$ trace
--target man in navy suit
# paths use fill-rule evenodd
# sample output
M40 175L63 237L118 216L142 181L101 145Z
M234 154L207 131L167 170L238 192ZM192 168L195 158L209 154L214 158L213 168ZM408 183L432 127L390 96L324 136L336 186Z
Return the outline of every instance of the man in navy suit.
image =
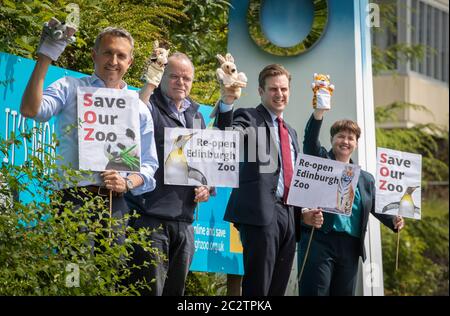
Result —
M286 204L287 197L295 163L299 150L296 131L283 120L283 113L289 101L291 75L282 65L273 64L265 67L259 74L259 86L258 90L262 103L255 108L241 108L233 112L231 103L239 96L221 86L221 100L218 104L218 114L215 124L220 128L230 127L242 133L244 141L244 160L240 163L239 178L239 187L233 190L228 203L224 219L233 223L239 231L243 249L244 273L242 287L242 296L264 296L285 295L296 248L294 211L301 215L300 210ZM323 218L315 213L305 213L304 221L310 225L320 227Z

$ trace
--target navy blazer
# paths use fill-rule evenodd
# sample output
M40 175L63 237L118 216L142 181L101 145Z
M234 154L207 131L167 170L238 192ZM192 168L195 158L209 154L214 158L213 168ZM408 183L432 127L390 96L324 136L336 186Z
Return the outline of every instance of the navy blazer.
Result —
M274 215L274 210L276 202L276 193L281 166L280 161L275 133L276 132L271 116L264 106L261 104L255 108L241 108L236 110L218 114L215 123L221 130L230 127L244 135L244 143L239 145L244 148L244 154L239 167L239 188L233 189L227 205L224 220L238 224L245 224L259 226L264 226L270 224ZM285 122L293 145L296 159L299 152L299 147L296 131Z
M361 195L362 213L360 226L361 230L360 245L360 255L364 261L366 257L364 242L369 217L369 213L371 213L386 226L395 232L393 220L395 216L383 214L375 213L375 181L373 176L369 173L363 170L361 170L357 186ZM321 145L319 139L320 130L323 120L316 120L312 114L305 128L305 133L303 145L303 153L310 155L335 160L335 156L332 150L328 151L323 147ZM320 229L323 233L328 233L332 230L333 217L338 215L324 212L324 223Z

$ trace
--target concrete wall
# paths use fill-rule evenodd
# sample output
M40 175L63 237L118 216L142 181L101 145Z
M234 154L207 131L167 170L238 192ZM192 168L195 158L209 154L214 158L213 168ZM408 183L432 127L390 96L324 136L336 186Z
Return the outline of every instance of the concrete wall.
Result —
M374 102L375 106L383 106L398 101L422 105L426 106L431 112L431 113L409 109L399 113L400 122L394 122L381 125L388 128L395 127L410 127L415 124L426 123L432 122L442 126L447 130L449 129L449 89L447 84L412 72L408 76L396 75L383 75L375 76L373 80L374 94Z

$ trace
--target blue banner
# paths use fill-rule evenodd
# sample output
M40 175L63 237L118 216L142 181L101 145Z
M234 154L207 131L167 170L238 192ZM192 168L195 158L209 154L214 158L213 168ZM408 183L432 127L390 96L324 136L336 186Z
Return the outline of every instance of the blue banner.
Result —
M13 131L16 135L26 131L30 131L35 127L39 127L42 132L35 132L30 141L21 140L25 143L21 147L12 146L6 156L0 152L0 158L2 162L17 165L21 165L33 155L43 160L42 155L37 149L41 147L48 153L52 153L52 138L57 122L54 118L43 124L38 123L33 120L22 117L19 112L22 96L35 65L35 61L5 53L0 53L0 137L7 140ZM193 224L195 236L195 253L191 269L195 271L228 273L233 274L243 274L242 251L237 230L229 223L222 220L231 189L218 188L216 197L211 197L208 202L201 203L196 211L199 217ZM65 76L80 78L88 75L58 67L50 66L44 84L44 88L53 82ZM207 125L210 124L209 115L212 110L211 106L201 105L200 110L204 117ZM24 193L20 197L24 204L32 198Z

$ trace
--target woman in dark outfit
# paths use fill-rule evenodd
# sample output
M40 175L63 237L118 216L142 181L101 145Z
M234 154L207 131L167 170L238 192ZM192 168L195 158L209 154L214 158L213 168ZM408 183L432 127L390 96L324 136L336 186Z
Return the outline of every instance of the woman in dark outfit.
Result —
M364 240L370 212L385 225L396 232L403 228L405 222L401 216L394 216L375 213L375 181L372 175L365 171L361 170L352 208L352 213L351 217L323 212L323 224L321 228L315 230L308 255L299 285L299 296L335 296L354 295L359 261L359 257L365 260L366 256L364 246ZM316 109L306 125L303 148L305 154L331 159L347 163L353 163L350 157L357 146L361 131L356 122L346 120L336 121L330 129L332 149L328 151L319 143L319 134L325 110ZM299 270L303 263L311 230L309 225L303 225L302 230L299 251ZM312 209L315 214L321 209Z

